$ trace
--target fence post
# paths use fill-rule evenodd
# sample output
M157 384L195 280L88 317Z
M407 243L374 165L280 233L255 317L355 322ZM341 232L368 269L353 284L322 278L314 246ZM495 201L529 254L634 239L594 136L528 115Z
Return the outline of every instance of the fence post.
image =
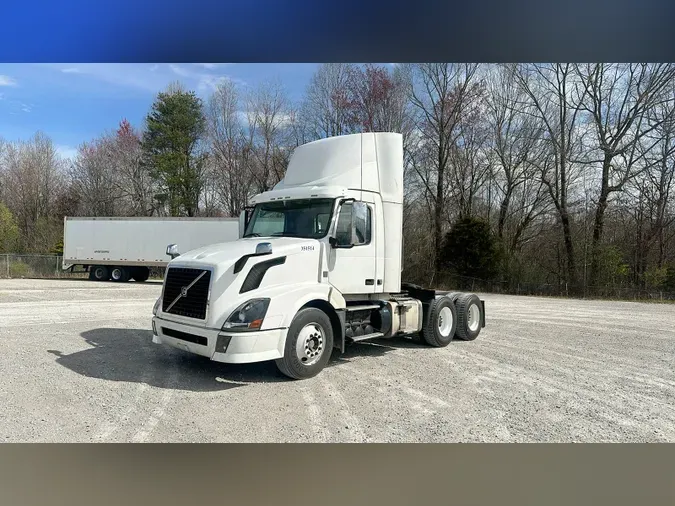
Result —
M58 276L59 274L59 256L57 255L55 255L55 277L60 277Z
M9 280L10 276L10 267L9 258L9 254L7 254L5 255L6 261L6 271L7 277Z

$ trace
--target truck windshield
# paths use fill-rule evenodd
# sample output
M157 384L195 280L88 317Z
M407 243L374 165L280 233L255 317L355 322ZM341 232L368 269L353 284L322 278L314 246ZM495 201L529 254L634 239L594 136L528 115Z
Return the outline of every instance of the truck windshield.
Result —
M281 236L298 237L319 239L326 235L333 209L334 199L298 199L292 200L267 202L256 205L243 237L264 237Z

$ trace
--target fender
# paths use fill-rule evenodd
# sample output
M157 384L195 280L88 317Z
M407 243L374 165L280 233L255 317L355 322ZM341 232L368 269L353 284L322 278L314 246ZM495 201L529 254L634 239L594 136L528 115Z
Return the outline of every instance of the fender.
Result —
M295 316L302 307L315 300L320 300L329 304L335 310L346 308L346 303L340 292L328 284L316 284L298 288L284 293L284 298L287 296L293 299L293 303L289 304L288 311L285 312L282 326L286 328L289 327Z

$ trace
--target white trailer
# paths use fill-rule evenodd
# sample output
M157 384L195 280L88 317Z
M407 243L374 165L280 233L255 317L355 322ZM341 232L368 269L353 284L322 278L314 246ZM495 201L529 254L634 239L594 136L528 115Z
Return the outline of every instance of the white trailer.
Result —
M485 325L485 304L474 294L440 292L402 282L403 141L399 133L367 133L328 138L299 146L292 155L284 179L270 191L254 196L249 210L239 218L245 232L238 241L208 246L180 255L180 243L167 246L167 253L175 257L167 267L162 294L153 308L153 342L171 346L224 363L244 363L275 360L280 371L292 379L315 377L326 365L334 348L343 352L347 344L367 339L413 336L436 348L446 346L455 338L473 341Z
M166 254L166 246L170 243L181 243L187 250L195 249L211 244L237 240L239 236L239 220L235 218L120 217L65 217L64 225L63 270L72 270L80 267L89 272L90 279L99 281L108 280L123 282L133 279L137 281L144 281L148 279L150 267L165 267L170 259Z

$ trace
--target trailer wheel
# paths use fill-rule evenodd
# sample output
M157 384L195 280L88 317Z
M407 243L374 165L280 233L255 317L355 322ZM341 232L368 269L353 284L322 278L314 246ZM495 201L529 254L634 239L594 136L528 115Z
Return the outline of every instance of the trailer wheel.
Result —
M431 301L423 316L423 320L422 336L425 342L430 345L436 347L445 347L453 340L457 324L457 312L452 299L444 296Z
M325 367L329 360L333 349L333 333L331 321L327 315L319 309L310 307L301 310L297 313L290 326L287 334L283 358L276 360L276 366L283 374L292 379L306 379L316 376Z
M100 281L107 281L110 277L110 271L107 266L97 265L93 266L90 272L90 276L89 276L91 280Z
M481 330L483 317L482 312L482 306L479 298L473 294L464 294L456 300L457 312L457 336L461 339L467 341L475 340L478 336Z
M116 282L127 282L131 276L127 268L121 267L113 267L110 274L111 279Z
M149 277L149 268L145 267L138 267L133 270L131 277L137 282L145 282Z

